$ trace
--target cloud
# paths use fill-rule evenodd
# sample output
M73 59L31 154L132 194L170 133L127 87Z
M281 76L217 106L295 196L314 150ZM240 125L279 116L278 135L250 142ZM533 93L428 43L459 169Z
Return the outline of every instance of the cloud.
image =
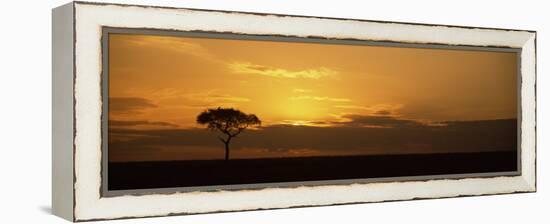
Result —
M159 121L136 120L129 121L127 120L109 120L109 125L113 127L126 127L145 126L149 126L168 127L178 127L178 125L172 123Z
M111 112L118 113L135 113L140 111L141 110L149 108L153 108L157 107L156 105L149 100L144 98L134 97L109 97L109 109Z
M303 126L313 126L320 127L331 126L334 124L330 122L323 120L282 120L282 121L275 123L270 124L273 125L282 125Z
M225 102L248 102L251 100L245 97L232 95L231 94L223 93L218 89L214 89L206 91L202 90L187 89L165 88L159 89L141 89L135 90L130 94L137 94L150 96L150 97L160 101L167 100L176 100L180 102L183 100L198 101L191 104L198 105L209 105L210 103Z
M419 124L411 125L399 125L394 128L376 128L350 125L344 126L321 127L281 125L263 127L255 130L246 130L233 142L231 147L234 152L245 149L259 149L255 157L262 157L261 150L267 150L270 156L288 156L302 153L304 156L323 155L365 154L399 154L422 153L475 152L508 151L517 150L517 119L503 119L501 120L462 121L445 122L440 126L432 126ZM124 152L125 157L118 160L132 160L132 150L153 154L160 158L164 149L178 149L183 153L200 153L192 150L200 148L210 150L217 159L223 157L223 146L217 139L217 133L201 129L178 129L144 130L121 128L109 128L109 135L109 147L110 153L117 154ZM360 123L407 123L407 121L396 121L386 118L375 118L369 117L354 120ZM163 159L168 160L173 159L169 154Z
M396 127L413 126L426 125L422 123L414 120L404 119L396 117L385 115L364 115L349 114L341 117L348 121L336 122L336 124L348 126L362 126L381 127L392 128Z
M208 49L197 43L188 42L184 39L178 37L162 36L138 35L130 37L125 37L129 43L144 47L154 48L161 49L167 51L171 51L196 57L208 60L215 62L220 62L213 54L208 51Z
M230 95L231 94L226 94L218 93L218 91L214 90L211 91L199 93L192 93L182 94L183 97L188 99L191 100L209 103L218 103L231 102L235 103L242 102L249 102L250 100L249 98Z
M297 96L291 97L288 99L295 100L308 100L321 101L340 102L350 102L351 100L352 99L342 98L334 98L328 97L322 96L324 97L317 96L303 95L301 96Z
M238 97L225 94L210 94L212 95L207 95L204 99L205 101L210 102L220 102L218 101L227 102L246 102L250 101L250 99L243 97Z
M380 111L376 111L375 114L380 115L388 115L392 114L392 112L388 110L378 110Z
M297 93L308 93L313 91L310 89L306 89L296 88L292 90L294 91L292 92Z
M378 104L370 106L346 105L339 105L333 106L336 108L354 111L361 111L361 114L378 115L394 115L398 114L398 111L402 109L404 105L398 104Z
M249 74L265 76L281 78L297 78L318 79L326 77L336 76L338 73L337 71L324 67L313 69L297 70L293 71L285 69L255 64L247 62L236 62L232 63L229 63L228 66L232 72L236 73L245 74Z
M334 119L318 120L283 120L282 122L272 125L293 126L302 126L325 127L358 127L381 128L401 128L407 126L442 126L447 124L445 123L432 123L416 120L403 118L389 114L385 111L378 111L378 113L373 115L355 114L350 114L334 115Z

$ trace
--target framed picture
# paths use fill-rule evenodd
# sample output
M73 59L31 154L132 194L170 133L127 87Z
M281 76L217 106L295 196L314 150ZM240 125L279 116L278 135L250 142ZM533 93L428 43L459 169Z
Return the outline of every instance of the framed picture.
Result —
M535 155L536 121L535 80L536 76L535 31L388 22L127 5L75 2L53 9L53 213L72 221L79 221L313 206L528 192L536 191Z

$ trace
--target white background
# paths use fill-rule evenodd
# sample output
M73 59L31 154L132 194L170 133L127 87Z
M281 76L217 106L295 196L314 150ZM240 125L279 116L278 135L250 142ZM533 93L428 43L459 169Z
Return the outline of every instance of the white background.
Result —
M108 221L110 223L290 223L479 223L549 223L550 190L548 186L550 165L547 148L550 144L550 140L547 136L550 120L547 116L550 90L547 76L550 50L550 10L550 6L543 1L486 1L472 0L450 1L395 0L359 1L313 1L295 0L217 1L213 0L191 1L164 1L129 0L115 2L181 7L332 17L456 25L537 30L537 34L538 138L537 143L538 193L427 200L306 208L154 218ZM37 1L4 1L0 7L0 96L2 101L0 108L0 151L0 223L67 223L51 214L51 73L51 8L67 3L61 0Z

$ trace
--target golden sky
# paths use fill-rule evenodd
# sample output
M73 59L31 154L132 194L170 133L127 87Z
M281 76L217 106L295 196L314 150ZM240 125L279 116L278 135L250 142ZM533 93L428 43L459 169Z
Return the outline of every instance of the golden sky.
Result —
M407 118L434 121L516 118L516 54L512 53L385 47L258 41L228 40L159 36L125 35L110 35L110 97L140 98L147 104L136 113L111 113L111 119L124 120L141 120L168 122L183 127L195 126L196 115L208 107L235 107L249 113L256 113L266 124L339 119L344 114L368 114L384 111Z
M232 107L257 115L262 121L262 126L286 124L298 126L330 126L352 120L358 116L371 116L426 123L504 119L517 118L516 53L477 51L346 45L196 38L123 34L111 34L109 38L109 71L110 125L127 127L135 129L179 129L198 128L195 117L207 108Z

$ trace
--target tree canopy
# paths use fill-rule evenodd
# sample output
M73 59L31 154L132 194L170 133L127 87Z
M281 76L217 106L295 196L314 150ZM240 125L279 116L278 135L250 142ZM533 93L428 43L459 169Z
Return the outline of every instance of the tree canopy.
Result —
M223 108L219 107L215 109L208 109L197 116L197 123L204 125L207 125L207 128L213 131L219 131L226 135L226 138L218 137L220 141L224 142L226 152L225 159L228 160L229 156L229 144L232 139L238 135L243 131L250 126L256 125L260 125L261 123L260 119L256 115L252 114L247 114L239 110L231 108Z

